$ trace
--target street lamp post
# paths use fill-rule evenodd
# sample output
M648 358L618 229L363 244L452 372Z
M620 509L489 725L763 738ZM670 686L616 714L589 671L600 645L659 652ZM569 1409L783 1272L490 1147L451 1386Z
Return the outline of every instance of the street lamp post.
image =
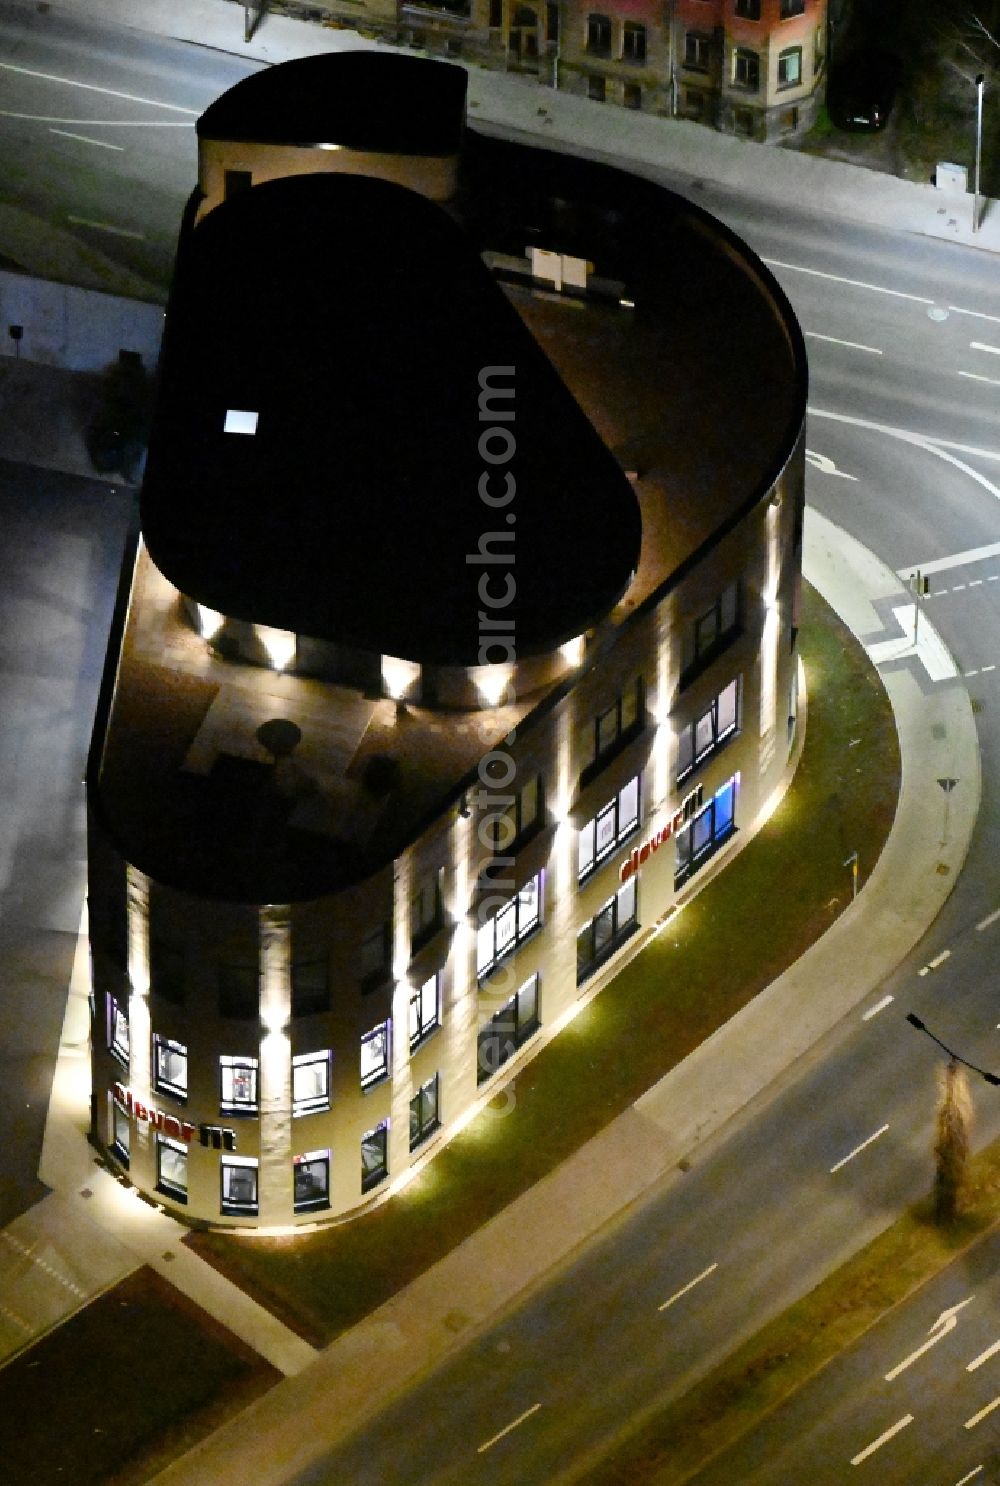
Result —
M981 177L982 132L983 103L985 74L978 74L975 79L977 96L976 142L974 176L974 201L972 227L974 233L979 229L979 208Z
M907 1014L906 1019L909 1024L926 1035L947 1053L955 1062L960 1063L982 1076L987 1083L996 1086L1000 1086L1000 1076L989 1072L974 1064L957 1053L936 1036L917 1015L911 1012Z

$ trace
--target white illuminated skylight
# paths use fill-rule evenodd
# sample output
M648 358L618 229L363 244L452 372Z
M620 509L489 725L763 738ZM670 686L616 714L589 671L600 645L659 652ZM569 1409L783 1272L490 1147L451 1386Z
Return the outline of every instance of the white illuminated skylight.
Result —
M236 409L227 409L225 416L224 427L224 432L251 435L255 434L258 420L258 412Z

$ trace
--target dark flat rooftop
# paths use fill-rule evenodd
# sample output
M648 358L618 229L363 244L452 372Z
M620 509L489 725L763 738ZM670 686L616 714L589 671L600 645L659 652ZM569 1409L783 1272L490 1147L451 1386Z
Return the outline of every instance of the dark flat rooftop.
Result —
M465 560L491 530L490 593L505 594L504 572L516 574L516 593L503 615L513 621L519 656L550 650L595 625L620 598L637 566L642 532L637 502L626 477L479 256L478 248L439 206L400 186L363 176L312 174L262 184L210 212L182 248L168 312L156 415L142 496L143 535L156 565L182 592L229 616L414 661L474 666L479 654L482 565ZM517 484L509 510L492 510L478 494L484 474L493 494L505 492L508 471ZM255 433L225 432L228 409L256 414ZM484 418L479 401L483 368L500 395ZM484 450L481 437L494 423L499 431Z
M250 74L213 101L195 124L199 138L276 144L313 145L327 143L364 151L437 156L456 155L460 146L467 85L466 70L451 64L360 48L296 59Z

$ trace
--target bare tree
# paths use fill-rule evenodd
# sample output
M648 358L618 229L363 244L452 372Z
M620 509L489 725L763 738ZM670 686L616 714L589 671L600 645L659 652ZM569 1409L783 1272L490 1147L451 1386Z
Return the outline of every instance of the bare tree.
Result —
M934 1151L935 1160L934 1205L935 1220L942 1223L952 1222L963 1210L967 1194L969 1147L972 1110L967 1078L964 1068L952 1058L939 1075L939 1096L936 1119Z

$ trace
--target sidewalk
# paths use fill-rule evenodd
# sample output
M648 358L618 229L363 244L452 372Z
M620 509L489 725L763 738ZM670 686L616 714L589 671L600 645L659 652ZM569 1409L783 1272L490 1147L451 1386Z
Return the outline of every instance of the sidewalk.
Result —
M972 195L955 195L848 164L816 158L787 149L744 141L684 120L666 119L597 103L542 87L533 79L470 68L469 121L524 132L545 145L609 159L681 172L693 187L705 182L751 193L782 208L790 201L809 204L835 217L958 242L1000 253L1000 203L985 200L980 231L972 233ZM57 0L52 9L93 18L239 55L260 63L275 63L306 54L374 46L351 32L276 16L265 16L250 44L243 43L244 9L230 0L125 0Z

